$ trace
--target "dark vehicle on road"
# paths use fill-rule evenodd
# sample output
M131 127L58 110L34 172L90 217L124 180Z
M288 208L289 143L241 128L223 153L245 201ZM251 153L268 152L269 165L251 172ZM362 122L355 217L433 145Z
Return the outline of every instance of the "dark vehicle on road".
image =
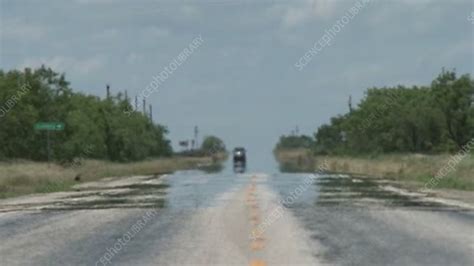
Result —
M234 171L240 173L241 173L245 172L247 159L246 156L246 152L245 148L241 147L238 147L234 149L233 154L233 159Z
M233 154L233 158L234 164L239 163L246 163L246 152L245 148L239 147L237 148L235 148Z

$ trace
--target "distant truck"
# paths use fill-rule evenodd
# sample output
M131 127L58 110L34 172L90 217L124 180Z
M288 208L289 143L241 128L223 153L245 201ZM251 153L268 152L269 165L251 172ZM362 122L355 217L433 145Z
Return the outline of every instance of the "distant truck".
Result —
M245 148L241 147L238 147L234 149L233 153L233 157L234 171L237 172L241 173L245 172L247 160L246 156L246 152Z

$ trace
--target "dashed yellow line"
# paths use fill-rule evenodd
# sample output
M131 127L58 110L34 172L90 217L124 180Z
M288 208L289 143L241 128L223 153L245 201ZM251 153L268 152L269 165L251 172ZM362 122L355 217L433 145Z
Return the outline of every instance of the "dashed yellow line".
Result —
M257 195L258 195L257 190L257 186L256 182L257 176L253 175L251 180L252 180L250 184L246 190L246 203L249 213L249 217L252 227L251 233L253 237L250 243L250 251L257 252L263 250L265 247L265 239L259 232L258 227L260 223L260 208L258 204ZM266 266L267 264L262 260L255 259L250 261L250 266Z
M251 247L252 251L258 251L262 250L265 246L265 244L264 240L260 239L256 239L251 242Z
M251 214L250 216L250 220L254 225L258 225L260 222L260 216L257 214Z
M254 260L250 262L250 266L266 266L266 263L264 261L258 260Z
M249 207L252 212L260 213L259 212L259 208L258 204L254 203L250 204L249 203Z
M258 204L256 203L252 203L248 205L248 210L250 215L253 216L251 215L256 215L260 214L260 210Z
M252 178L252 182L248 188L246 192L246 205L248 206L249 214L249 218L253 228L251 232L253 237L250 243L250 247L251 251L255 252L263 250L265 247L265 238L259 233L258 226L260 223L260 210L257 199L256 200L257 194L257 186L255 182L256 178L255 174ZM266 266L265 262L261 260L250 260L250 266Z

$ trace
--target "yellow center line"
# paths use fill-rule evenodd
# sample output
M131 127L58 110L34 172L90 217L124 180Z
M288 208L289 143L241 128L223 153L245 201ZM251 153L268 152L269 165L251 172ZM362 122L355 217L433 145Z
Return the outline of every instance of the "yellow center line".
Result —
M253 200L248 200L246 203L247 206L250 207L251 207L257 203Z
M251 221L259 222L260 220L260 215L257 213L251 213L250 216Z
M265 239L259 231L258 226L260 223L260 210L259 205L257 199L257 186L255 182L256 177L255 174L252 178L252 182L248 188L246 192L246 205L248 206L249 214L250 221L252 225L252 230L251 232L253 237L250 243L250 249L254 252L260 251L264 249L265 245ZM249 264L251 266L266 266L267 264L262 260L252 259Z
M254 229L253 231L252 229L252 240L256 240L264 242L265 240L265 239L260 233L258 229Z
M266 263L260 260L253 260L250 262L250 266L266 266Z
M264 244L264 240L260 239L256 239L251 242L251 247L252 251L259 251L263 249L265 245Z
M254 203L252 204L251 204L248 206L253 213L259 213L259 208L258 204Z
M260 221L258 220L251 220L251 224L256 227L260 225Z

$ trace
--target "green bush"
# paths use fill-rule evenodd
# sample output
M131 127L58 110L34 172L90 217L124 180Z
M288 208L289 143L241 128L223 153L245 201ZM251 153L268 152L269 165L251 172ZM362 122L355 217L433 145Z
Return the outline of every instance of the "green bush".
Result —
M468 74L458 78L454 72L444 71L428 87L409 87L400 86L392 88L372 88L367 90L365 98L361 101L357 108L351 108L349 113L332 118L330 123L321 126L315 134L314 154L323 155L348 155L394 153L437 153L454 152L460 149L474 137L474 82Z
M130 103L122 94L112 95L105 99L94 96L73 92L65 78L64 74L61 75L44 66L36 70L26 69L22 71L15 70L7 72L0 71L0 103L4 103L0 108L0 160L21 158L32 160L43 161L47 159L46 142L46 131L34 131L34 124L38 122L65 122L65 131L50 132L53 159L60 161L71 161L75 158L109 159L115 161L135 161L150 157L170 156L172 152L170 143L165 137L167 131L165 127L153 123L145 114L132 110Z

